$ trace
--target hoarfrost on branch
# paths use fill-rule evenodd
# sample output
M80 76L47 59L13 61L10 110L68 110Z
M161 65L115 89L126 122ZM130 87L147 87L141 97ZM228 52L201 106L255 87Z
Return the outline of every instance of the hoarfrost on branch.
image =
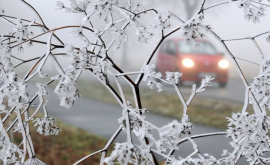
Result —
M264 32L252 37L225 40L212 30L210 25L204 25L205 12L218 6L225 5L230 3L237 4L247 20L257 23L262 20L266 10L270 5L268 0L229 0L206 7L206 0L203 0L198 10L190 20L184 21L176 15L163 9L145 8L139 0L127 0L123 1L113 0L70 0L70 5L57 0L56 8L71 13L80 13L84 14L81 25L73 25L49 29L37 11L33 10L38 17L34 20L23 19L10 16L1 8L1 18L15 27L9 33L0 36L0 73L1 77L0 96L0 112L4 117L0 118L0 158L4 164L42 165L44 163L36 157L28 122L34 122L38 132L45 135L57 135L61 130L57 125L56 120L50 117L47 111L47 104L50 104L47 88L53 81L59 81L54 91L60 99L60 105L70 109L80 94L75 83L83 72L91 73L111 92L122 108L122 114L119 118L119 127L104 148L79 160L75 164L80 163L96 154L102 153L100 163L109 165L122 164L145 164L149 165L158 164L155 154L161 156L168 165L185 165L189 164L202 165L220 165L224 164L233 165L237 163L241 157L245 157L250 164L270 164L270 158L264 156L270 149L269 131L270 127L270 118L267 114L270 104L270 57L265 57L256 41L258 37L265 36L266 42L270 42L270 32ZM205 91L213 79L207 75L200 86L193 85L189 99L185 100L178 86L182 73L174 72L166 72L165 78L155 70L155 66L150 64L152 58L163 41L178 30L184 41L195 49L201 48L197 40L205 37L206 33L214 36L224 47L231 57L246 88L245 101L242 111L227 118L229 124L226 132L221 132L198 135L192 135L193 125L190 121L187 109L196 94ZM160 93L163 87L162 82L173 86L183 106L183 115L180 121L175 120L162 127L158 127L146 119L146 109L142 106L139 95L139 85L144 80L152 90L155 86ZM149 27L154 27L159 33L159 40L156 47L150 54L140 70L132 72L123 72L110 57L109 50L114 47L119 48L123 42L128 42L127 26L133 28L139 42L148 43L154 34ZM254 82L249 85L234 56L225 43L235 40L251 40L258 49L261 59L259 75L254 78ZM201 153L194 139L221 135L230 138L233 151L223 150L222 158L218 159L207 153ZM29 95L26 89L30 80L36 76L44 77L49 76L41 70L50 56L58 73L52 76L47 83L36 83L38 89L34 95ZM47 45L47 51L35 58L26 60L20 59L19 55L29 46L34 46L33 43ZM66 45L54 32L70 28L72 36L81 40L81 47L76 47L72 45ZM174 151L179 149L182 142L190 142L194 151L185 157L174 157ZM126 97L119 79L120 77L124 79L132 86L135 102L133 105ZM25 63L36 60L36 62L23 77L18 76L14 69ZM122 130L127 135L127 141L115 144L113 152L107 156L108 149ZM20 146L14 145L7 134L11 131L17 131L22 135L23 139ZM149 25L140 19L143 15L153 13L156 24ZM57 60L56 55L66 56L68 66L64 69ZM111 86L107 74L114 74L119 93ZM6 120L14 113L16 118L11 125L7 126ZM249 103L254 107L254 113L250 114L246 110ZM40 118L36 117L37 112L43 108L44 117ZM35 28L40 28L43 32L36 35L31 31ZM102 22L102 26L97 26L94 21L97 17ZM21 61L17 66L12 63L12 58ZM159 137L155 137L151 134L152 130L158 131ZM35 107L34 113L30 115L29 109L31 105ZM38 37L47 35L47 41L41 41ZM109 42L104 40L104 34L111 36ZM136 81L131 80L130 75L137 75ZM25 5L34 9L31 4L21 1ZM62 53L54 54L55 49L64 51ZM138 138L139 144L134 143L133 137ZM180 24L173 30L172 24ZM34 100L38 100L39 104L33 105ZM58 40L57 44L52 39Z

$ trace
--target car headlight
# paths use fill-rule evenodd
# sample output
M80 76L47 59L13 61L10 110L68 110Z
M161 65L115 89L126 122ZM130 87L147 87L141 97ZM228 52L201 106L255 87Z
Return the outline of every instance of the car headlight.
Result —
M190 59L183 59L182 63L185 67L190 68L194 66L194 62Z
M229 64L227 60L221 60L218 65L219 65L219 67L223 69L227 69L229 66Z

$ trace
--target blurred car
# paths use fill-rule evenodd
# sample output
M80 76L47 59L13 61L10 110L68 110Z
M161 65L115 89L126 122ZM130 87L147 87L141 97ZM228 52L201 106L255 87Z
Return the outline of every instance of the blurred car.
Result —
M183 40L179 39L171 39L167 40L162 44L158 54L158 57L156 66L156 70L161 73L164 77L167 71L173 72L177 71L183 73L181 80L179 83L180 86L185 81L193 81L199 84L202 79L207 75L209 75L214 78L214 81L218 82L220 87L225 87L227 83L228 79L228 69L229 65L228 61L224 59L222 53L218 53L214 46L210 42L203 40L198 41L201 47L200 49L194 49L190 46L187 46Z

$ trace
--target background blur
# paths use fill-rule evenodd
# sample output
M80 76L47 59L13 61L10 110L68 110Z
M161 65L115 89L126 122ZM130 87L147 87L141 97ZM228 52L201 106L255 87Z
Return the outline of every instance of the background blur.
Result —
M227 4L205 12L206 18L204 22L212 26L213 30L223 38L227 39L254 35L260 32L266 31L269 26L270 22L266 21L267 17L261 19L261 23L254 24L245 20L243 11L236 5L229 5ZM158 36L157 34L148 44L141 44L135 41L135 37L131 28L127 28L127 32L129 33L129 41L123 44L121 48L110 53L116 62L127 70L139 70L145 59L156 43ZM44 1L40 0L28 0L28 2L34 6L40 13L48 27L52 29L60 26L81 24L82 14L77 14L67 13L62 10L55 10L56 6L56 0L48 0ZM197 0L185 0L181 1L177 0L148 0L143 2L149 7L160 8L172 11L185 20L191 17L193 13L197 11L197 8L200 2ZM17 0L0 0L0 7L5 9L7 15L12 15L21 18L25 18L32 20L37 18L35 14L29 9L23 5ZM236 42L227 43L229 47L236 56L242 58L255 62L259 62L259 56L256 51L256 48L248 41L236 41ZM258 74L258 66L244 62L240 62L241 67L243 67L248 79L251 79ZM56 33L68 43L78 44L71 34L68 34L70 30L58 32ZM225 58L230 61L230 59L223 48L211 35L207 35L207 39L211 41L215 45L219 52L225 53ZM34 51L31 47L30 51L25 51L26 56L33 56L37 53L39 54L45 52L45 46L42 46ZM1 34L11 30L12 26L1 19L0 26L0 30ZM262 50L266 52L270 50L268 43L264 42L264 38L260 37L257 42L262 46ZM230 78L235 80L239 78L233 65L231 63L230 68ZM208 0L208 5L219 2L217 0ZM179 33L176 33L170 37L174 38L179 37ZM64 4L69 4L69 0L63 0ZM39 30L34 33L39 34Z
M224 54L224 58L229 61L229 81L226 88L220 88L215 84L204 92L198 95L199 99L196 99L189 109L189 114L192 121L198 124L195 130L203 133L207 132L216 131L216 128L221 129L225 129L227 124L225 117L230 116L232 112L236 112L242 109L242 104L244 100L244 87L234 66L229 56L216 39L206 33L206 39L212 43L216 48L218 52ZM75 126L102 136L106 138L110 137L118 126L117 120L121 114L121 109L118 107L108 106L98 102L93 101L89 101L83 98L78 99L70 110L58 106L59 102L57 96L54 96L52 90L49 89L50 94L49 109L49 113L66 122ZM235 4L226 4L206 11L204 23L211 26L214 31L223 39L237 38L256 35L257 34L269 30L270 25L269 16L270 12L266 10L266 16L261 19L261 23L255 24L244 19L244 11ZM156 30L152 30L155 34L148 44L142 43L137 43L133 28L126 28L129 36L128 42L123 43L119 50L110 50L109 54L116 63L125 71L137 71L141 69L145 60L148 56L155 46L159 38ZM179 106L180 102L175 93L174 89L169 86L164 86L164 93L158 94L154 91L149 91L144 83L142 93L143 106L147 109L163 116L180 119ZM26 0L38 10L48 28L53 29L61 26L74 25L80 25L82 22L83 14L67 13L62 10L55 10L57 0ZM143 0L142 3L148 8L159 8L169 10L187 21L196 12L200 1L196 0ZM82 74L82 81L79 82L78 87L84 97L101 101L112 104L117 104L111 98L108 92L99 86L92 86L84 82L95 81L93 77L89 78L89 74ZM251 41L235 41L233 42L227 42L228 46L232 53L236 56L256 63L260 63L260 56ZM18 0L0 0L0 7L6 11L5 14L17 17L40 22L35 14ZM249 83L259 72L259 65L238 61ZM25 50L24 53L19 55L23 59L29 59L29 58L43 55L46 51L46 45L33 44L35 46ZM72 44L78 47L80 46L80 41L73 37L69 30L57 31L56 34L67 44ZM13 25L0 18L0 34L4 34L12 31ZM267 57L270 47L263 36L256 39ZM51 76L55 74L55 69L49 58L42 73L47 73ZM170 119L157 116L152 116L152 121L156 121L158 125L165 124L172 120ZM21 75L25 73L34 62L23 65L16 70ZM154 24L153 15L142 17L142 22L146 24ZM186 86L180 88L186 98L190 95L191 86ZM220 140L210 139L211 146L208 145L215 154L215 150L210 147L220 146ZM219 0L208 0L206 6L219 2ZM66 58L59 57L60 63L65 67ZM128 97L133 97L129 89L124 89L127 93ZM179 38L180 34L176 33L169 38ZM41 29L33 30L35 35L41 33ZM92 20L96 25L100 24L99 20ZM157 54L151 63L156 64ZM66 4L70 4L69 0L61 0ZM37 38L46 41L47 36ZM176 22L172 22L174 27L178 25ZM201 140L202 145L208 143ZM210 128L200 125L212 126ZM109 36L104 40L109 41ZM216 154L220 156L219 150ZM109 111L116 109L119 111ZM159 99L162 97L166 99Z

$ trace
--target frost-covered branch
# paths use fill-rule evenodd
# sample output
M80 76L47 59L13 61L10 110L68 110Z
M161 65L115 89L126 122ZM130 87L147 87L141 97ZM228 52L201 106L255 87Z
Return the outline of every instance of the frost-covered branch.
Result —
M221 2L205 8L206 0L202 0L197 13L189 20L185 22L178 16L168 11L153 8L145 9L139 0L125 0L121 1L113 0L97 0L93 2L88 0L70 0L70 7L58 0L57 7L71 13L83 13L82 25L63 26L53 29L49 29L36 9L28 2L21 0L23 4L27 5L36 15L41 23L2 14L0 18L15 27L13 32L7 35L0 35L0 72L1 76L0 97L0 113L5 114L0 123L0 154L0 159L6 164L18 163L27 165L38 164L44 164L35 156L34 145L31 138L29 122L34 122L38 132L45 135L57 135L61 130L54 119L50 117L47 109L48 99L47 87L53 82L59 82L54 91L60 99L60 105L70 109L77 99L81 96L76 84L82 73L92 74L102 84L109 90L122 108L122 114L118 120L120 126L112 136L104 148L87 156L74 163L78 164L93 156L101 153L101 164L137 164L158 165L159 163L155 156L157 154L167 160L166 164L176 165L197 164L217 165L230 164L236 164L241 157L246 157L250 164L265 164L269 162L269 158L264 158L264 153L269 151L269 138L270 118L266 112L270 105L269 86L270 58L264 54L256 38L265 35L266 41L270 41L269 31L252 36L226 40L221 38L211 27L203 22L205 17L204 12L215 7L231 3L236 4L244 10L245 18L257 23L265 13L265 8L270 6L266 0L233 0ZM207 33L211 34L221 43L232 59L246 89L245 100L242 111L227 118L229 124L226 132L221 132L197 135L192 135L193 125L190 121L188 107L197 94L204 91L210 85L213 78L206 76L199 86L193 84L190 97L185 100L178 85L182 74L177 72L166 72L166 77L162 77L162 74L154 70L155 66L150 64L155 54L165 39L179 31L185 43L193 48L200 49L200 44L196 41L205 37ZM147 120L146 114L147 110L143 107L140 94L140 85L144 81L151 89L156 88L160 92L163 87L161 82L173 86L183 106L183 115L180 121L175 120L163 126L159 127ZM150 26L158 30L159 36L158 42L150 53L139 71L125 72L111 59L109 50L114 47L119 48L123 42L127 42L129 35L126 31L127 27L133 28L139 42L146 43L151 41L153 34ZM248 83L242 70L237 61L239 59L250 63L254 62L236 57L227 46L226 42L232 42L238 40L251 40L258 51L260 62L260 72L252 84ZM224 151L221 159L217 159L209 154L201 152L199 147L194 139L217 135L226 135L231 138L233 151ZM27 84L37 75L42 78L49 76L41 71L47 62L51 57L57 72L47 83L37 83L38 91L31 97L27 92ZM15 55L23 52L26 44L33 46L32 43L47 45L47 51L36 57L25 60ZM80 47L66 44L54 32L70 28L72 35L80 40ZM194 150L185 157L177 157L173 156L176 149L181 149L180 145L185 142L189 142ZM135 106L127 99L119 78L123 78L130 86L135 102ZM13 130L17 131L23 135L22 145L15 145L10 141L7 133ZM17 75L14 69L27 62L35 62L22 79ZM116 143L113 152L107 156L107 152L122 130L126 135L127 141ZM156 23L152 26L140 20L141 16L149 13L154 14ZM55 56L64 56L67 60L68 67L63 67ZM14 112L17 116L7 128L3 126ZM113 75L117 85L117 90L112 86L107 74ZM254 114L249 114L246 110L249 103L253 105ZM35 36L30 29L39 27L43 30ZM48 35L48 41L37 40L37 37ZM37 112L43 109L44 117L36 118ZM173 18L180 24L172 28ZM30 116L29 107L34 105L35 109ZM16 60L20 63L14 66L11 59ZM153 136L152 131L158 131L158 137ZM53 40L54 37L61 44L55 44ZM130 78L134 75L138 75L135 81ZM110 40L105 40L103 36L110 36ZM62 49L61 53L54 53L58 49ZM99 19L101 21L96 25L95 19ZM36 100L40 102L36 105L32 104ZM27 153L29 158L25 161Z

